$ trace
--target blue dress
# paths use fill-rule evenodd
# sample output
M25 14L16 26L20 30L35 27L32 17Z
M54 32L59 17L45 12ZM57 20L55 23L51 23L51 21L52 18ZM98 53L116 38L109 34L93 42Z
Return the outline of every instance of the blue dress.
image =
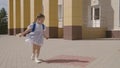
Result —
M35 44L39 46L42 46L43 44L44 38L44 34L45 28L44 30L42 24L40 24L36 23L35 31L34 32L30 32L30 33L26 35L27 39L25 41L29 43L31 45ZM28 29L32 30L33 26L33 24L30 24L28 27Z

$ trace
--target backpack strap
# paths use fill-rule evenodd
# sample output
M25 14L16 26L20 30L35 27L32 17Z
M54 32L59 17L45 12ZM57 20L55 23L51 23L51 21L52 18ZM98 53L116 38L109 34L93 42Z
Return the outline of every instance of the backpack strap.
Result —
M33 23L32 33L33 32L34 32L36 27L36 23ZM45 25L43 23L42 25L43 31L45 29Z
M43 31L45 29L45 25L43 23L42 25Z
M36 23L33 23L32 33L33 32L35 31Z

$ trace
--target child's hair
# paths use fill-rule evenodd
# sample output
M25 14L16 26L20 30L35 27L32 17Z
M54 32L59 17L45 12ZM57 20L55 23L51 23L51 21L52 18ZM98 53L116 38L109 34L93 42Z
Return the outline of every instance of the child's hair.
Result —
M36 18L45 18L45 16L44 15L40 13Z
M44 14L40 13L35 19L35 21L39 18L45 18Z

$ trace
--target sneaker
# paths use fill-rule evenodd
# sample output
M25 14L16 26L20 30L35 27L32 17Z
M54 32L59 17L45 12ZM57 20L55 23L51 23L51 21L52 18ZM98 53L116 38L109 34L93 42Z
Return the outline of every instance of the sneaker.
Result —
M35 58L35 57L32 53L31 59L34 60Z
M35 58L35 62L37 63L41 63L43 61L41 61L37 58Z

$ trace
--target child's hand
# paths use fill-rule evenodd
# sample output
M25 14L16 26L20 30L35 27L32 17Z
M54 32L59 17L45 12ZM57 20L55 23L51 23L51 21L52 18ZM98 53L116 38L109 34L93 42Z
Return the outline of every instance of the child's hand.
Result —
M46 37L47 41L49 38L50 37Z
M20 33L19 32L18 37L22 37L23 35L24 34Z

